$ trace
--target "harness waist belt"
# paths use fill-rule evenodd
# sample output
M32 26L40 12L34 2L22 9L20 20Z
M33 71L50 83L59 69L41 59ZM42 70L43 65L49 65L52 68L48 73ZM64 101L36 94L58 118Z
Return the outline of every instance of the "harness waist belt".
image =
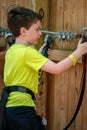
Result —
M5 112L5 108L7 100L8 97L10 92L18 91L21 92L27 93L31 95L33 100L34 100L34 94L30 89L20 86L5 86L7 87L3 87L5 88L3 89L0 101L0 130L6 130L6 126L5 122L6 124L5 119L5 114L4 116Z
M8 93L16 91L27 93L31 95L33 100L35 99L34 94L31 90L22 86L6 86L6 88L4 89L6 89Z

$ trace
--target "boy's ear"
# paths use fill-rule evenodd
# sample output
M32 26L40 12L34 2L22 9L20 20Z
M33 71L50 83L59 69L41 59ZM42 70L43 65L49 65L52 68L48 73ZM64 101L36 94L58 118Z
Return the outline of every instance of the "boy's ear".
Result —
M20 34L24 36L26 33L26 28L25 27L21 27L20 30Z

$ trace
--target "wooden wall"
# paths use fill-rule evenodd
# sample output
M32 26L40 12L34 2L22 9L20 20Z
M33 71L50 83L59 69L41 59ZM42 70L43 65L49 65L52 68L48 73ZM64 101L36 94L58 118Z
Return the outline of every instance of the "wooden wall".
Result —
M82 72L82 64L83 63L79 62L78 63L75 67L71 67L69 70L64 73L60 75L55 75L44 73L44 75L42 75L42 78L40 86L40 97L38 102L37 103L37 112L40 114L44 113L48 121L47 130L62 130L71 118L73 114L78 101L80 90L80 84ZM7 28L6 21L6 13L5 11L8 4L13 3L27 7L37 11L38 12L40 8L42 8L44 12L44 18L42 23L43 27L43 29L48 29L52 31L63 32L81 32L82 27L86 26L87 24L87 1L85 0L43 0L45 1L39 0L24 0L26 1L20 0L1 0L0 3L0 26L5 28L6 26ZM56 47L52 50L50 55L49 58L54 61L60 61L70 54L72 51L76 49L77 43L79 39L72 39L74 40L66 41L62 41L57 40L55 41ZM86 113L87 103L87 88L86 88L84 97L82 105L80 110L76 119L72 125L69 129L70 130L86 130L87 128L87 111ZM0 53L0 95L2 86L4 86L3 77L4 58L4 54L6 53ZM4 40L4 39L0 37L0 51L5 49L7 45ZM43 40L41 39L40 38L40 43L38 47L37 48L42 44Z

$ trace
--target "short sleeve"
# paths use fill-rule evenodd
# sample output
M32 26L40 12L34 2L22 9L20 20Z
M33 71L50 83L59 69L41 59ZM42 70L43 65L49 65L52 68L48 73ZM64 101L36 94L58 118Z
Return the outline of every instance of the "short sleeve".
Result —
M34 48L30 46L31 47L27 47L26 49L25 56L25 61L27 65L36 71L38 71L49 59L46 57L45 57Z

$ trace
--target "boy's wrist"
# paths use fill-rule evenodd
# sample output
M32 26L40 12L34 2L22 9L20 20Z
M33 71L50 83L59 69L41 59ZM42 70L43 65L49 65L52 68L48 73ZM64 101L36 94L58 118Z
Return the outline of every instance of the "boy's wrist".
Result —
M75 57L77 61L78 60L82 57L83 53L78 49L77 49L72 53Z
M77 62L77 59L75 58L74 54L70 54L69 57L71 60L74 66Z

